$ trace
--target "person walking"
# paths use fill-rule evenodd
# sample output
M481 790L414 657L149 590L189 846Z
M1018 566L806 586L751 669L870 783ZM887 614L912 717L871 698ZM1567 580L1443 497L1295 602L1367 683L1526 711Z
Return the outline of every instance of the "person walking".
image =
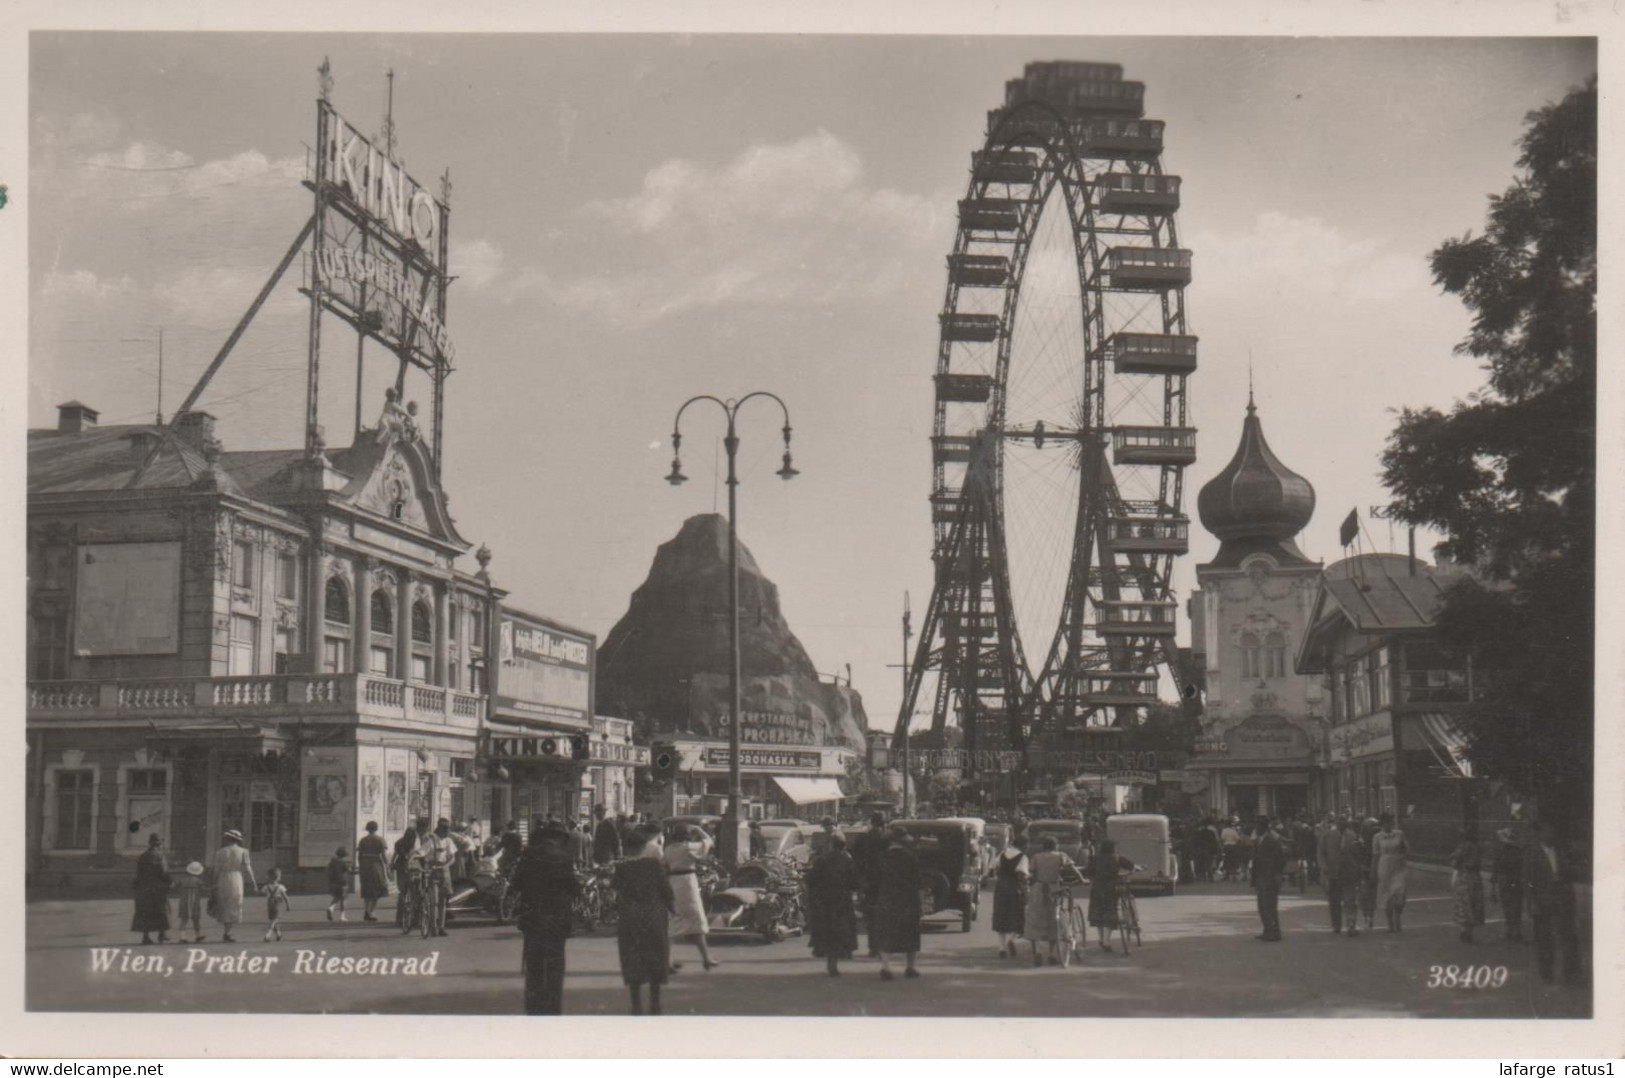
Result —
M1360 856L1362 867L1362 876L1359 894L1359 906L1367 931L1374 931L1374 919L1377 902L1376 896L1377 882L1374 870L1375 860L1372 854L1372 841L1380 826L1378 819L1366 818L1356 831L1360 846Z
M1491 900L1498 902L1503 912L1506 940L1510 942L1523 942L1522 921L1524 902L1524 851L1518 842L1511 826L1497 830L1495 851L1492 860L1490 891Z
M1306 891L1308 885L1319 883L1318 837L1314 828L1306 817L1300 816L1293 829L1294 853L1301 866L1300 893Z
M351 888L351 878L355 871L345 848L339 847L327 865L326 880L330 901L326 914L328 921L337 920L341 922L347 922L345 907L346 899Z
M1219 836L1222 852L1222 878L1228 882L1242 871L1240 861L1241 835L1236 818L1232 817L1225 822Z
M867 832L860 837L853 854L862 886L863 916L868 938L867 957L876 958L880 955L875 943L874 899L880 872L880 860L888 842L886 822L883 814L876 812L871 815Z
M235 942L232 929L243 921L243 906L245 893L258 890L248 851L242 845L243 837L239 831L231 829L224 832L225 844L213 855L212 872L214 883L214 916L223 926L223 941Z
M1561 952L1565 984L1576 985L1583 983L1577 926L1575 893L1576 867L1556 825L1552 821L1542 819L1537 826L1537 843L1529 852L1524 873L1528 893L1538 970L1544 982L1551 983L1555 975L1556 956Z
M587 816L582 816L577 820L571 821L568 826L567 851L570 855L573 863L578 869L587 870L593 868L593 841Z
M1402 917L1406 899L1408 843L1402 831L1397 828L1392 814L1384 813L1379 820L1380 830L1373 836L1371 874L1374 881L1374 903L1384 910L1389 932L1402 932Z
M625 849L620 832L614 821L608 818L606 807L600 803L594 810L597 820L593 835L593 856L595 864L602 865L611 863L621 858Z
M283 910L292 910L287 887L281 881L281 870L274 867L269 870L267 881L262 889L267 901L267 909L268 927L263 938L267 943L273 939L281 940L282 936L280 918Z
M992 926L1000 941L1000 957L1014 957L1017 952L1017 940L1025 936L1025 906L1027 901L1030 877L1030 865L1022 845L1012 829L1008 836L1006 845L995 860Z
M1481 872L1481 856L1475 827L1469 826L1463 830L1461 839L1450 859L1452 871L1451 884L1454 901L1453 920L1460 930L1459 937L1463 943L1473 943L1473 929L1484 921L1484 890Z
M707 920L697 870L710 855L711 841L701 827L692 826L666 844L662 857L674 897L674 906L669 932L671 940L691 940L695 943L706 971L720 964L712 959L707 940ZM670 969L674 973L681 969L681 963L673 961Z
M851 959L858 946L854 899L861 886L856 862L847 851L844 837L837 833L829 837L829 848L814 858L804 878L808 901L808 927L813 956L825 958L827 971L830 976L839 976L839 960Z
M1282 941L1278 907L1283 872L1286 864L1286 850L1281 839L1272 828L1269 817L1260 816L1256 825L1257 840L1250 868L1250 881L1257 894L1257 906L1263 930L1257 939L1267 942Z
M378 834L379 826L376 821L369 821L365 828L366 834L358 841L356 851L356 866L363 903L363 921L376 923L375 909L378 902L388 895L389 881L388 851L384 841Z
M419 833L413 828L408 828L393 845L391 866L398 892L404 892L408 885L408 872ZM405 903L398 900L395 909L395 918L397 926L401 925L405 912Z
M1117 853L1114 839L1103 839L1090 863L1088 873L1091 889L1087 914L1088 923L1097 929L1097 937L1100 949L1109 953L1111 949L1107 941L1107 934L1118 927L1118 890L1124 875L1136 866L1131 860Z
M1361 868L1358 855L1358 842L1350 832L1351 822L1345 818L1337 820L1319 839L1318 857L1321 877L1328 901L1331 925L1334 933L1343 933L1345 911L1348 919L1348 935L1358 935L1357 895Z
M177 942L186 943L187 926L191 926L193 942L202 943L205 939L201 924L205 902L204 866L198 860L187 864L184 874L179 876L176 883L177 899Z
M447 936L446 921L446 909L452 887L451 868L455 855L455 847L449 837L449 819L439 818L433 832L425 833L423 829L427 824L427 816L419 821L419 831L414 856L421 858L423 871L429 873L429 906L424 915L430 917L431 935L439 937ZM517 868L516 859L511 866Z
M1203 819L1194 830L1192 837L1193 855L1196 878L1197 882L1212 882L1215 862L1220 852L1219 839L1210 819Z
M886 833L886 845L877 858L875 878L870 881L873 913L871 929L871 945L877 952L881 963L880 978L887 981L894 980L889 956L900 953L905 955L904 977L917 978L916 955L920 948L921 887L922 883L917 855L911 849L909 835L895 827Z
M147 848L138 858L133 882L134 902L131 931L142 933L141 944L152 945L151 932L157 932L159 944L168 943L167 933L171 927L169 897L172 881L162 849L161 835L154 833L149 836Z
M1030 885L1024 915L1023 933L1032 943L1034 967L1043 965L1046 957L1040 954L1041 943L1048 948L1048 965L1061 965L1063 950L1069 960L1076 946L1073 927L1068 919L1058 914L1059 889L1075 877L1081 882L1077 867L1067 854L1059 850L1055 835L1043 835L1039 841L1040 849L1029 858Z
M569 850L570 833L561 827L544 828L528 845L515 868L513 885L518 895L517 922L523 938L524 999L526 1015L562 1015L566 961L566 942L572 933L573 904L579 888L574 855Z
M633 833L626 857L616 863L612 883L616 901L618 951L623 981L629 987L632 1015L644 1014L642 987L649 986L649 1014L661 1015L660 989L667 981L670 967L669 918L675 911L675 898L663 862L643 855L650 836L640 831Z

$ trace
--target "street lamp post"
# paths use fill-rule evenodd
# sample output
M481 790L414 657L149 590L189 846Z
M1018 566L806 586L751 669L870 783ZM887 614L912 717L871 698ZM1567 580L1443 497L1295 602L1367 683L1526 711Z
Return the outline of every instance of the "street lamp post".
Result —
M736 458L738 446L736 418L743 405L754 398L769 398L779 404L784 418L782 467L776 474L787 481L800 473L792 465L790 445L792 431L787 406L776 394L757 390L737 400L724 400L711 395L701 395L688 399L676 412L672 437L674 456L671 473L665 479L675 487L686 481L680 466L681 418L688 406L702 400L717 404L725 412L727 427L724 443L728 461L729 576L730 712L729 743L729 797L719 841L719 857L727 864L738 864L738 831L742 794L741 763L741 654L739 634L737 488Z

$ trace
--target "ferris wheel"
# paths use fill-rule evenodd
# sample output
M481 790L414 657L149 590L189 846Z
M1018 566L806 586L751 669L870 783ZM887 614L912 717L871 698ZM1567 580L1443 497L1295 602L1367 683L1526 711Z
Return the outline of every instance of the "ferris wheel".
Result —
M1027 64L1023 77L1006 83L1005 105L989 112L986 143L975 153L949 265L935 373L932 487L935 581L897 729L904 735L924 690L931 699L932 731L957 726L968 749L1005 750L1055 743L1058 732L1124 724L1157 697L1160 666L1174 675L1175 601L1169 589L1175 558L1188 550L1189 522L1182 508L1183 472L1196 458L1186 384L1196 365L1197 338L1188 332L1184 299L1192 255L1179 244L1175 224L1181 181L1161 168L1163 122L1143 119L1143 83L1124 81L1116 64L1060 62Z

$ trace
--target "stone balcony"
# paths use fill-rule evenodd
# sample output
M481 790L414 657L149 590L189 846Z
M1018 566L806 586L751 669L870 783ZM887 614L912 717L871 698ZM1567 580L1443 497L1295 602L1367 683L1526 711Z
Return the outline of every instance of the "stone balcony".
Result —
M136 724L159 720L233 718L242 719L332 721L345 719L469 730L478 729L485 714L486 697L441 687L359 673L228 677L40 681L28 683L28 722L41 725Z

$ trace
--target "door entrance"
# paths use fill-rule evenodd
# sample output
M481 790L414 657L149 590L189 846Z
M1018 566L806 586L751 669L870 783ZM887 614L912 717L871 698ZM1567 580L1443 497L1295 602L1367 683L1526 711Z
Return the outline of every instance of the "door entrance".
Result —
M297 803L279 798L276 783L266 779L227 779L220 782L221 830L233 829L241 833L257 880L263 881L272 867L280 868L285 876L297 867Z

